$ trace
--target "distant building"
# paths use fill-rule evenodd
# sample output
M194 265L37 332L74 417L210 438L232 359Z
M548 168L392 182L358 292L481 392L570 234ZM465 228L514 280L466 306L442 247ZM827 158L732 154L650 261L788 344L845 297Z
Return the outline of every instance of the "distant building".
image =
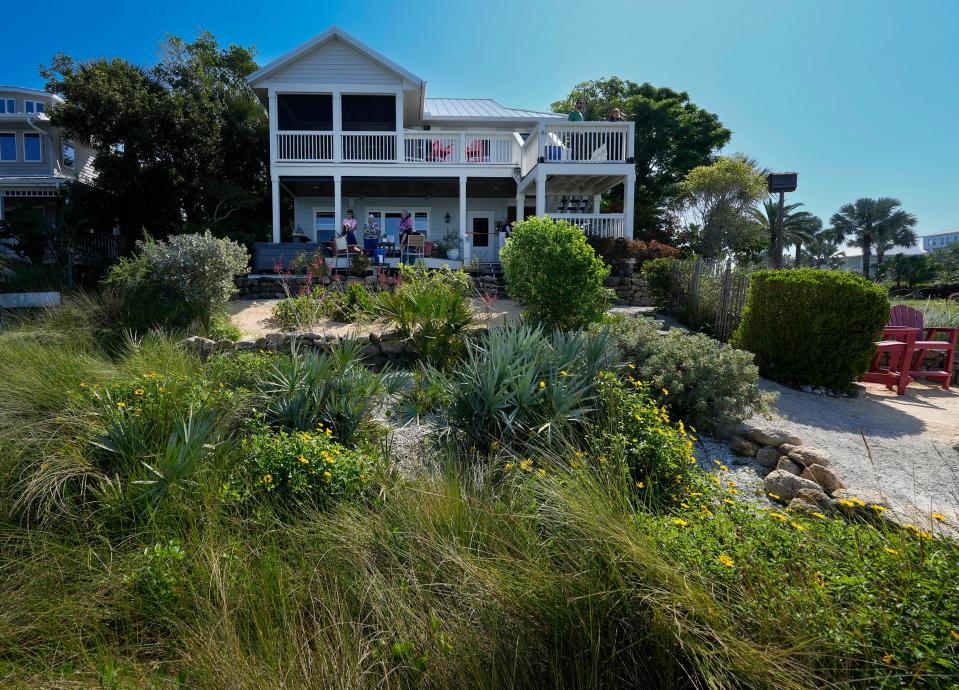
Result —
M959 228L953 228L953 229L921 237L923 249L926 251L934 251L948 246L954 243L959 243Z
M842 270L851 271L862 273L863 267L863 257L861 252L856 254L851 254L847 253L843 260ZM896 247L885 252L884 259L898 254L912 255L916 255L924 253L922 248L918 246L907 247L909 248ZM870 271L871 275L875 275L878 266L878 262L874 247L870 257Z

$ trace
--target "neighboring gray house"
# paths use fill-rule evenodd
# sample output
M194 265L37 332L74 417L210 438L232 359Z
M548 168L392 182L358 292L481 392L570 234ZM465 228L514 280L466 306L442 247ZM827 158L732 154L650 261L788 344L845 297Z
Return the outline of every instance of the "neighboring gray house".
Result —
M402 210L410 213L414 226L434 242L449 233L460 237L463 258L496 263L504 236L498 230L508 221L534 214L566 219L592 234L617 237L632 236L635 179L633 122L569 122L566 115L506 107L489 98L428 98L425 81L335 26L252 73L247 79L269 112L274 243L292 230L312 241L329 240L351 208L361 227L368 217L394 238ZM624 205L620 212L601 212L600 194L625 183ZM280 222L281 194L292 197L294 212L292 224ZM483 86L463 85L474 94Z
M944 248L954 243L959 243L959 227L949 230L921 237L924 251L933 251Z
M52 104L63 101L60 97L40 90L0 85L0 220L12 209L19 206L28 206L41 212L50 223L55 223L63 185L72 180L89 181L93 173L92 167L93 151L87 147L79 146L64 137L60 129L51 125L47 112Z
M843 259L842 270L862 273L863 267L863 256L861 252L854 254L847 253ZM924 253L920 247L915 246L905 248L901 247L895 247L885 252L886 258L896 255L918 255ZM878 268L878 260L874 248L870 258L870 274L875 276Z

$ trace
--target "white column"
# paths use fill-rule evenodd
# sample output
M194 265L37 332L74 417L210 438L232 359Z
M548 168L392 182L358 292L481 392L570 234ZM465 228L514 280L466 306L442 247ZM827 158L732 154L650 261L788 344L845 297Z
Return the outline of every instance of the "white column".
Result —
M280 224L280 183L277 177L271 177L272 197L272 243L278 243L281 241Z
M519 222L524 220L524 216L525 204L526 197L525 192L517 192L516 199L516 221Z
M536 185L536 216L544 216L546 212L546 174L542 171L542 166L537 166Z
M334 177L334 213L335 217L334 224L334 230L335 234L339 234L343 221L342 196L342 176L337 173Z
M593 194L593 214L600 214L601 212L602 194Z
M342 162L342 107L341 94L338 90L332 93L333 127L333 156L335 162Z
M463 246L463 257L464 261L469 261L471 257L471 245L466 234L467 230L467 178L464 174L459 176L459 212L460 234Z
M402 163L405 159L404 126L404 102L402 89L396 93L395 103L396 111L395 110L396 126L396 159L397 163Z
M635 179L636 181L635 171L633 170L625 177L624 198L624 236L632 239L634 231L634 211Z

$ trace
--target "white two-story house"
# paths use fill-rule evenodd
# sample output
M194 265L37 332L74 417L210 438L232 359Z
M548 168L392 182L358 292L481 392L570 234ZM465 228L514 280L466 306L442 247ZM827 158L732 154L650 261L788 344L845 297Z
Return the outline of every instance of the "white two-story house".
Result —
M63 136L61 129L51 125L47 112L53 104L62 102L61 97L40 90L0 85L0 219L4 219L8 212L19 205L33 208L52 224L56 222L63 186L72 180L89 181L93 174L93 150L77 144Z
M370 213L379 227L394 235L403 209L412 215L415 227L434 242L452 231L462 239L462 257L483 262L497 262L502 235L498 231L505 223L534 214L567 219L592 234L632 236L635 170L633 163L633 122L569 122L566 115L509 108L484 98L429 98L425 81L338 28L333 27L252 73L247 79L269 111L273 243L295 234L313 241L329 241L349 209L362 227ZM625 183L623 211L601 214L601 193ZM281 220L282 194L292 198L293 218Z

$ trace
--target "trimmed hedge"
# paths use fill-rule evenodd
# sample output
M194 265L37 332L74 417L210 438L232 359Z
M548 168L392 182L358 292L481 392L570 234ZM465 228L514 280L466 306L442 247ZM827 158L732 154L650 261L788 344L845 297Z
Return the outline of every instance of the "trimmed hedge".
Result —
M747 302L740 325L730 341L733 346L753 352L762 375L785 384L822 386L835 390L846 390L866 371L875 352L874 342L888 319L890 305L886 289L852 273L811 269L757 271L752 274Z

